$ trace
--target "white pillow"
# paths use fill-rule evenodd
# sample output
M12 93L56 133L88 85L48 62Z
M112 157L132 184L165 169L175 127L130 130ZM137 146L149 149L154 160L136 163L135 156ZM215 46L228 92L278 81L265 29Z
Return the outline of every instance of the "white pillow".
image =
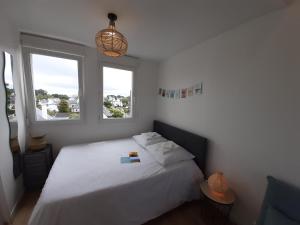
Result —
M137 143L143 147L144 147L155 144L160 142L164 142L168 140L164 138L160 135L159 134L154 136L155 137L151 137L149 134L148 136L143 134L139 135L137 135L133 136L133 138Z
M141 133L141 134L144 138L148 140L149 139L161 137L161 135L156 132L148 132L146 133Z
M175 143L171 141L166 141L168 142L164 142L151 145L146 147L146 148L149 152L155 159L157 161L164 166L170 165L173 164L183 161L191 160L196 157L195 156L180 146Z

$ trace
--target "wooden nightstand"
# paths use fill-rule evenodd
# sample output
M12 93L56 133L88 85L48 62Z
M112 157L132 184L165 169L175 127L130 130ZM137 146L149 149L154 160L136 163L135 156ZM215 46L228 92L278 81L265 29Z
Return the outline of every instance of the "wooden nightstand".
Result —
M53 163L52 145L48 144L44 149L39 151L33 152L29 151L25 152L23 157L24 179L24 184L27 190L31 191L36 190L42 189L47 178Z
M222 215L228 219L230 214L230 212L234 204L235 200L235 195L233 191L229 189L226 195L226 198L217 195L212 193L209 189L207 181L205 181L201 183L200 186L201 191L205 197L205 200L219 211L221 214Z

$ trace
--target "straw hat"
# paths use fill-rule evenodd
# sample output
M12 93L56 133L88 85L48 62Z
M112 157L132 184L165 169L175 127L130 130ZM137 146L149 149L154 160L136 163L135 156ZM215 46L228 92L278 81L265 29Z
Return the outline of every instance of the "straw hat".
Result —
M209 177L208 181L203 182L200 187L203 193L204 194L209 198L214 201L223 204L232 204L235 200L235 196L233 192L228 186L227 181L222 172L217 172L215 173Z
M39 136L31 136L31 139L29 149L32 151L36 151L44 149L47 145L46 135L41 135Z

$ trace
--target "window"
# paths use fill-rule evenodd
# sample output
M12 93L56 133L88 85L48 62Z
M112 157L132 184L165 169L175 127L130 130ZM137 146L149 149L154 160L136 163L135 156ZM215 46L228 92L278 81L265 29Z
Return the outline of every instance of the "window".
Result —
M61 54L57 57L58 53L54 55L35 53L30 53L31 72L33 95L35 119L37 121L66 120L76 120L80 119L80 97L79 78L80 71L79 69L80 59L75 57Z
M103 69L103 119L111 119L132 118L133 112L133 71L129 70L111 67L104 66Z

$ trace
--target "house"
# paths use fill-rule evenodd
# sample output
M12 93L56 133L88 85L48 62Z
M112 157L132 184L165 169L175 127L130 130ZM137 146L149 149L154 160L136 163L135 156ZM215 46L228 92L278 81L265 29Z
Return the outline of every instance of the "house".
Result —
M118 98L113 100L112 101L113 106L118 107L123 107L122 101Z
M71 112L75 112L76 113L80 112L79 99L78 97L73 97L68 100L69 104L69 105Z
M39 100L39 104L40 104L42 108L44 105L47 109L48 110L54 111L58 112L58 105L60 101L60 99L56 98L51 98L47 99L44 99L40 101Z
M298 189L300 189L299 141L300 119L299 87L300 79L300 0L215 0L157 1L112 0L38 1L0 1L0 87L0 225L7 224L16 225L19 218L26 218L22 225L128 225L215 224L259 225L276 224L300 224ZM286 182L295 188L273 191L272 187L287 187Z
M71 111L72 112L76 113L80 112L80 108L78 104L75 104L71 105L71 109L70 107Z

